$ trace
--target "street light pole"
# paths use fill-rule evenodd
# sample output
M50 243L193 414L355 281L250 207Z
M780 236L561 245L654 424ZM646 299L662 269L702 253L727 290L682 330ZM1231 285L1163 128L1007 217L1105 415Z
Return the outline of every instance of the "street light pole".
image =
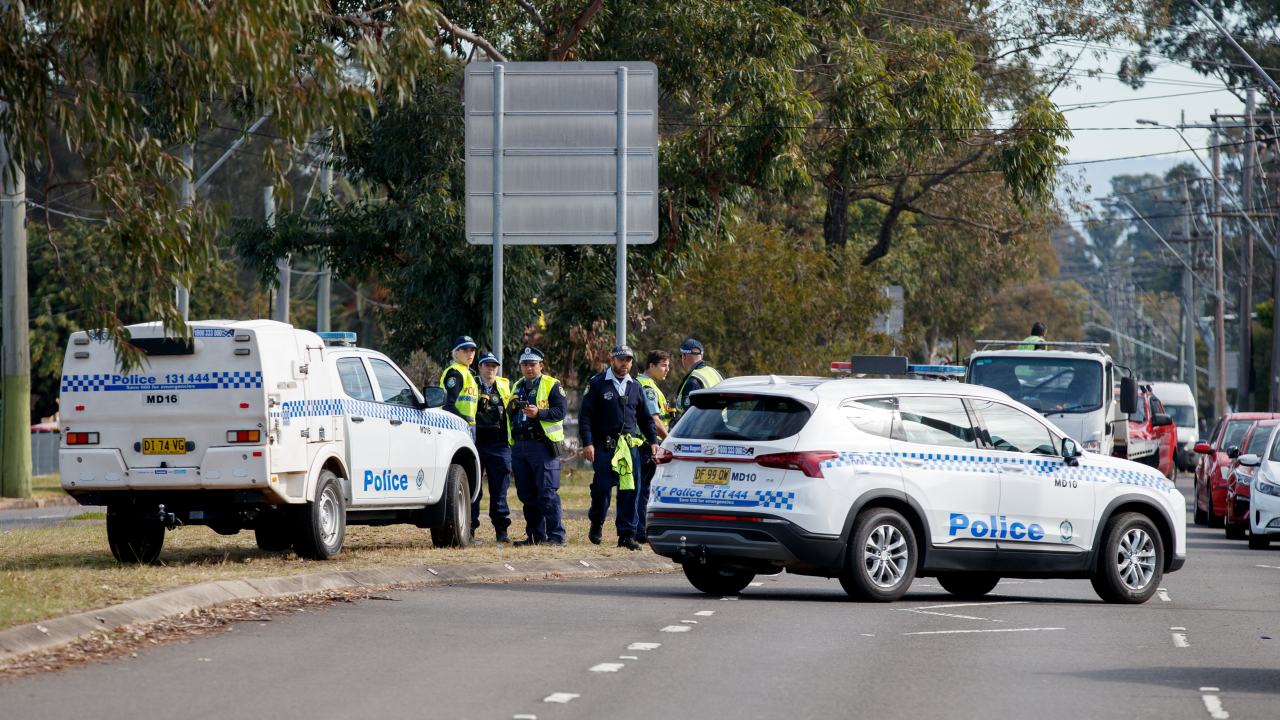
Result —
M1213 190L1214 266L1215 300L1214 309L1214 409L1216 417L1223 417L1227 412L1225 328L1225 304L1224 299L1222 197L1219 183L1215 183ZM1220 176L1220 152L1219 135L1215 132L1212 137L1212 171L1215 179Z

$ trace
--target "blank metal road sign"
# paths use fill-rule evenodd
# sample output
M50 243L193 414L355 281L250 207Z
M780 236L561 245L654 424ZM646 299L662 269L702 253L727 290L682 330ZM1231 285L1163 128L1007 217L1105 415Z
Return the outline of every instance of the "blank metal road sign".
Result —
M466 232L469 243L492 245L496 209L503 244L616 244L620 213L625 219L626 244L655 243L658 231L658 81L656 65L648 62L475 62L467 66L465 82ZM621 203L617 193L621 176L626 191ZM502 194L498 209L493 205L496 194ZM626 158L620 176L618 158Z

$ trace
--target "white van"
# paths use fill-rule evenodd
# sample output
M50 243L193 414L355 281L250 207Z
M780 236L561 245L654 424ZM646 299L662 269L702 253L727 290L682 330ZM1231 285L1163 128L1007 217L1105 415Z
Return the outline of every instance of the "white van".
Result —
M347 524L411 523L430 530L436 546L465 546L470 540L470 503L478 489L478 455L464 420L439 409L444 391L429 387L426 400L397 366L381 353L355 347L353 333L317 334L279 322L210 320L190 323L192 337L167 337L159 322L129 326L131 343L145 355L140 369L122 372L112 346L100 333L76 332L69 341L61 382L63 426L60 466L62 488L84 505L107 506L108 543L120 562L153 562L160 553L165 531L181 525L205 525L226 536L251 528L262 550L294 550L301 556L323 560L340 552Z
M1198 410L1193 392L1187 384L1170 382L1156 382L1151 384L1153 394L1162 402L1166 411L1172 418L1177 429L1176 463L1179 470L1189 471L1194 469L1198 457L1194 451L1194 446L1200 435L1198 420Z

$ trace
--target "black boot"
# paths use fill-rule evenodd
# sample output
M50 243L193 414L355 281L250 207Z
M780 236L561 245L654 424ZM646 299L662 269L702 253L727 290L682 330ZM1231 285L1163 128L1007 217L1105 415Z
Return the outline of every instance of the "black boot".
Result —
M602 531L603 527L602 524L596 523L592 523L588 534L588 538L591 543L596 545L600 545L602 541Z
M619 535L617 546L626 548L633 551L640 550L642 546L629 534Z
M496 542L501 543L509 543L510 541L508 532L504 529L496 530Z
M520 540L513 541L512 545L516 547L521 547L526 546L537 545L541 544L539 541L531 537L527 537Z

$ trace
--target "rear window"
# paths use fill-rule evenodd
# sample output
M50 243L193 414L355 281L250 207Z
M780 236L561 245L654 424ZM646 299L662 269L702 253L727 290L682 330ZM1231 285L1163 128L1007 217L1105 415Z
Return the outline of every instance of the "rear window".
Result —
M1253 432L1246 447L1241 454L1255 454L1261 457L1266 454L1267 441L1270 436L1274 426L1259 426Z
M768 396L753 396L726 394L701 394L691 397L692 405L673 430L673 435L680 438L749 441L771 441L795 435L802 429L812 414L804 404L788 398Z
M1238 447L1242 441L1246 432L1256 421L1252 420L1234 420L1227 423L1219 448L1225 451L1232 447Z

